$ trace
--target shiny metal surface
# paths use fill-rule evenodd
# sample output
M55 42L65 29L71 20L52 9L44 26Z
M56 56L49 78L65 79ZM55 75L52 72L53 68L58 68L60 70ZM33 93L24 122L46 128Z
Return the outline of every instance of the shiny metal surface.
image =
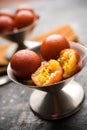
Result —
M71 77L66 79L67 80L63 80L60 82L56 83L49 86L38 86L23 84L23 83L18 81L16 77L13 75L12 70L10 65L9 63L7 70L8 75L11 80L16 83L25 87L36 89L32 94L30 98L30 106L31 108L36 114L45 119L49 119L53 120L56 119L60 119L71 115L79 109L84 98L84 92L82 86L73 80L74 76L78 75L78 73L75 75ZM78 50L82 58L82 69L86 66L87 62L87 50L84 46L80 45L77 43L73 43L71 42L70 44L71 48L74 48ZM37 52L38 52L40 47L41 46L38 46L32 49Z
M11 81L7 75L3 75L5 76L0 76L0 86L4 85Z
M70 116L71 115L79 109L82 102L84 98L84 93L83 89L79 84L74 81L72 81L69 83L62 89L60 91L56 89L53 90L53 92L44 92L37 90L34 91L30 98L30 106L31 108L36 114L45 119L49 119L53 120L55 119L59 119Z
M0 34L0 36L6 39L16 43L16 45L15 43L12 47L8 48L8 49L6 53L6 57L7 59L11 59L12 55L18 50L27 48L26 47L24 43L25 38L26 40L27 35L30 35L34 29L37 23L37 19L36 21L27 27L24 28L19 30L15 30L15 31L10 33L6 33Z

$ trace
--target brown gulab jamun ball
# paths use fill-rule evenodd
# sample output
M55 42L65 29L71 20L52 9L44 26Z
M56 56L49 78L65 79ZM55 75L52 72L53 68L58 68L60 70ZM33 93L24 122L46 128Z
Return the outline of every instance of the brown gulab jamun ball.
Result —
M66 48L70 48L70 46L68 40L63 36L59 34L53 34L49 36L43 41L40 49L42 57L46 60L49 61L47 60L53 59L57 59L59 55L59 52L64 49Z
M33 14L35 18L35 19L39 19L39 15L37 15L34 9L28 5L24 4L20 5L19 4L18 8L17 8L15 13L18 13L19 11L28 10L26 11L31 11Z
M15 19L16 27L19 29L27 26L32 24L34 21L34 15L31 11L25 10L20 10L22 11L18 11L15 15Z
M0 16L8 16L12 18L13 20L14 18L14 14L8 9L3 9L1 10L0 11Z
M27 49L22 49L24 50L20 50L14 54L11 60L11 67L14 75L18 78L24 80L30 79L31 78L31 74L35 72L37 68L41 65L41 60L39 55L35 52Z
M13 19L10 17L5 15L1 15L3 16L0 16L0 33L9 32L13 31L14 27L15 27L15 23Z

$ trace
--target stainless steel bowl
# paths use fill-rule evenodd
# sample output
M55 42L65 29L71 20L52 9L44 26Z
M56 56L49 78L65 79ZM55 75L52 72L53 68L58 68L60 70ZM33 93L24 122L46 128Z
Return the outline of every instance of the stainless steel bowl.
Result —
M25 49L26 47L24 43L24 40L26 40L27 36L31 36L30 35L34 29L38 21L37 19L36 21L35 21L30 25L21 29L13 31L14 32L11 32L7 33L9 32L3 33L1 33L0 36L5 39L9 40L16 43L17 44L13 44L10 48L9 47L6 53L6 57L7 59L11 59L12 55L17 51L21 49Z
M49 86L35 86L23 84L22 82L18 82L20 81L13 75L12 70L9 63L7 70L8 75L11 80L17 84L21 85L25 87L27 87L31 89L34 89L34 91L31 96L29 102L31 108L33 112L37 114L39 116L45 119L53 120L58 119L60 119L71 115L77 111L80 107L83 101L84 97L84 93L83 89L81 85L75 81L74 82L74 77L75 75L67 79L57 83L53 84ZM77 43L75 43L71 42L70 44L71 48L73 48L77 49L82 57L82 69L86 66L87 58L87 49L83 46ZM40 47L41 46L38 46L32 49L37 52L38 52ZM79 74L81 72L80 70ZM78 74L79 73L75 74L78 75Z

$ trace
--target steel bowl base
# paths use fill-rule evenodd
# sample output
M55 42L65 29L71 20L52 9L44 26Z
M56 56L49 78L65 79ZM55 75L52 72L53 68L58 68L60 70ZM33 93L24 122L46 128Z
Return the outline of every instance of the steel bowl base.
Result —
M52 120L65 118L66 117L70 116L80 109L82 103L84 98L84 91L81 85L75 81L73 80L71 81L65 86L61 89L60 90L54 89L54 91L46 92L38 90L34 90L34 91L31 96L29 101L30 107L34 113L38 115L40 117L44 119Z

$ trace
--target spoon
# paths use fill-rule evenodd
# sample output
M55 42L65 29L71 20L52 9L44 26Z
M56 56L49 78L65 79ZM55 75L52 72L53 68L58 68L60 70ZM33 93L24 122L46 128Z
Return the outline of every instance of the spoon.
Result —
M0 76L0 88L3 84L4 85L10 82L11 81L7 75L3 75L5 76Z
M11 81L7 75L2 75L4 76L0 76L0 88L3 84L4 85L10 82Z

